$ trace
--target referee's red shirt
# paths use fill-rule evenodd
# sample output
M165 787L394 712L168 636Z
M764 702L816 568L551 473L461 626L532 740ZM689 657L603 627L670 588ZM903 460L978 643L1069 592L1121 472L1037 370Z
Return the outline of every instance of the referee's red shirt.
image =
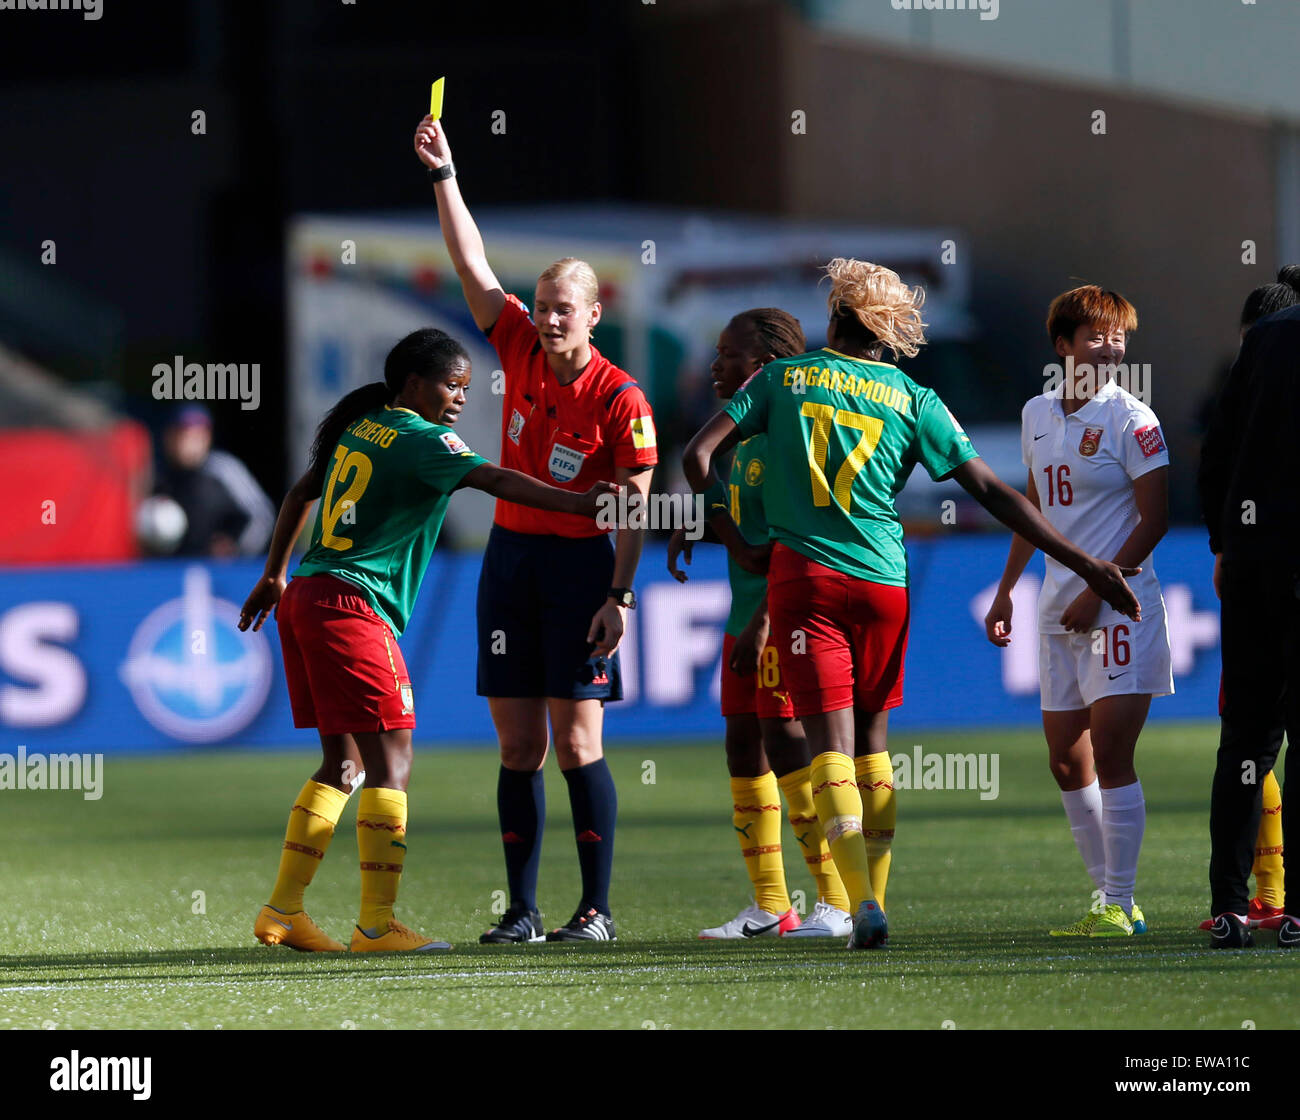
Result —
M566 490L584 492L598 481L616 481L615 467L654 466L657 462L656 436L650 406L636 382L592 348L592 359L579 377L568 385L561 384L550 369L528 310L511 294L488 336L502 361L506 390L503 411L501 465ZM591 517L544 511L498 499L494 522L511 531L576 538L598 536L605 532Z

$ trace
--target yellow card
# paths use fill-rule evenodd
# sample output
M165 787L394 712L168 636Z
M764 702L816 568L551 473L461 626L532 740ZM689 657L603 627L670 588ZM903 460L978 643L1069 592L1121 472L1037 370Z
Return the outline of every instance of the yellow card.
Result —
M429 114L435 120L440 119L442 110L445 78L440 77L432 84Z

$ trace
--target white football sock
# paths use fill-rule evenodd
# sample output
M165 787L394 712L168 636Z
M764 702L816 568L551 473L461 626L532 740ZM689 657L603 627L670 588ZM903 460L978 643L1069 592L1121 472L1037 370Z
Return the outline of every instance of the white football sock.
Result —
M1137 866L1145 825L1145 804L1140 781L1127 786L1100 790L1103 805L1102 824L1106 857L1106 880L1105 887L1107 904L1118 903L1127 913L1131 913Z
M1089 876L1098 890L1105 890L1106 857L1103 835L1103 805L1099 782L1095 777L1091 784L1078 790L1061 791L1061 797L1076 846L1084 862Z

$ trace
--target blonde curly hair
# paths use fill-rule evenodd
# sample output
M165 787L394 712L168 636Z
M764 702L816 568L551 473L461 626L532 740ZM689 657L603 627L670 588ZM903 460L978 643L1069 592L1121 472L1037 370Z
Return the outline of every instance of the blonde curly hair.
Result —
M880 343L897 357L915 357L926 340L920 310L926 297L923 288L907 286L896 273L887 267L855 259L835 258L824 269L831 283L827 305L831 318L843 321Z

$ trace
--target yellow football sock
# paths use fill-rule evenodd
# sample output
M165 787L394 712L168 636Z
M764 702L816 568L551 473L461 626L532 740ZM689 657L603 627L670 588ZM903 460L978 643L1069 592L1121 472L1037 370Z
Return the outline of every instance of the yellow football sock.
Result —
M361 875L361 909L358 924L363 930L386 931L388 921L392 918L406 851L407 794L395 789L367 787L362 790L358 804L357 833Z
M863 807L863 834L865 839L872 884L876 892L876 900L883 911L887 908L885 898L892 856L892 845L895 832L897 807L892 765L888 751L856 757L855 772Z
M757 778L730 778L730 785L733 802L733 826L736 830L757 905L770 913L784 915L790 908L785 879L781 843L781 809L777 781L771 771Z
M1263 811L1261 817L1253 866L1256 883L1256 896L1267 905L1281 908L1283 904L1283 842L1281 808L1281 791L1274 773L1270 771L1264 778L1262 793Z
M844 883L853 912L865 901L874 899L867 852L862 833L862 802L856 783L853 758L838 752L825 752L812 759L810 774L814 803L835 864Z
M819 900L843 910L849 910L849 900L842 880L835 866L814 806L809 766L789 773L779 779L779 785L785 795L788 809L788 818L800 845L803 857L815 881Z
M304 892L314 876L333 836L336 825L348 800L348 795L333 787L309 780L302 788L291 809L285 835L277 878L268 904L284 913L296 913L302 910Z

